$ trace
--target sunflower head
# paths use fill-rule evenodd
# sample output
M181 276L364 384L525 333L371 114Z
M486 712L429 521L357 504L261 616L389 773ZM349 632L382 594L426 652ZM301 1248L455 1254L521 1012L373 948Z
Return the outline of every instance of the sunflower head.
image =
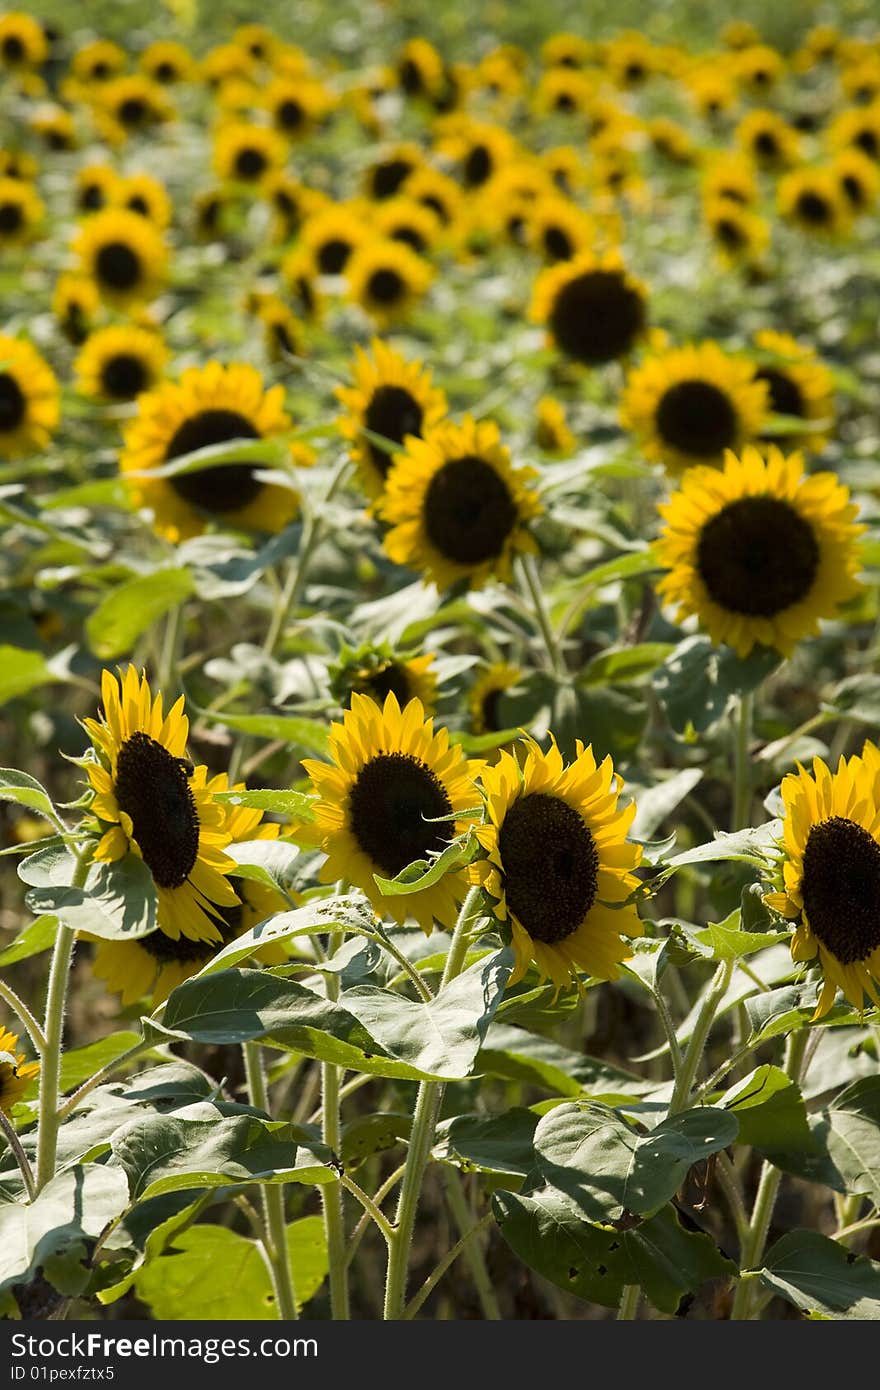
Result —
M48 53L48 47L44 29L36 19L24 12L12 11L0 16L0 62L4 67L17 70L37 68L44 63Z
M468 763L458 746L451 745L446 729L435 730L418 699L411 700L402 710L392 690L381 708L370 697L353 693L351 707L340 722L331 725L329 764L306 759L303 763L319 798L314 807L315 822L326 861L320 873L324 883L346 879L364 892L378 915L389 915L399 922L412 915L428 934L435 920L452 927L468 887L462 872L450 872L431 887L406 896L383 895L374 877L394 878L411 863L437 855L468 828L477 796L473 780L478 766Z
M119 177L115 170L109 165L104 163L91 162L78 170L74 183L74 196L76 209L81 215L99 211L111 202Z
M577 362L592 368L627 356L644 334L647 326L647 301L644 287L629 275L617 253L610 253L598 259L592 252L585 252L542 273L536 283L530 312L533 319L546 325L549 337L562 352Z
M496 733L508 727L500 712L500 703L507 692L513 689L521 680L523 673L518 667L500 661L489 666L477 677L468 694L468 712L471 731L476 735Z
M799 142L797 133L784 118L769 110L757 110L749 113L736 127L736 138L742 150L762 168L776 170L790 167L798 161Z
M166 382L138 399L138 414L126 431L119 469L130 478L136 503L153 508L156 530L174 541L200 534L209 521L273 533L281 530L298 513L299 494L280 480L277 484L263 479L267 464L247 461L220 463L165 477L142 476L199 449L239 441L267 440L287 430L291 421L283 409L284 389L280 384L265 390L260 374L251 365L210 363L203 368L187 368L178 383Z
M537 402L535 425L535 441L544 452L558 457L567 456L574 452L577 440L568 423L564 406L556 397L544 396Z
M122 308L153 297L157 292L165 275L167 263L167 249L160 233L149 220L128 209L107 208L88 218L81 226L73 245L81 272L93 279L103 299L115 307Z
M44 210L43 204L33 187L24 181L0 176L0 247L25 244L32 239L42 218Z
M348 706L354 693L370 697L378 706L383 707L388 694L393 692L401 708L405 707L411 699L419 699L426 714L432 714L436 702L437 678L433 669L434 655L397 652L387 643L379 646L363 645L355 650L343 648L337 660L329 669L331 691L341 706Z
M851 205L831 168L793 170L779 181L777 198L780 215L791 224L812 235L831 238L843 235L849 231L852 219Z
M23 1054L17 1053L18 1035L0 1025L0 1054L8 1054L14 1061L0 1059L0 1109L8 1116L11 1112L12 1108L21 1098L35 1077L39 1074L40 1066L38 1062L26 1062Z
M512 753L502 752L496 764L482 772L488 819L475 833L487 856L470 866L471 880L481 883L495 901L495 916L509 925L516 962L511 982L519 981L533 962L541 975L561 987L581 972L605 980L618 978L620 963L631 955L625 938L638 934L639 920L635 906L626 902L638 884L634 871L640 862L641 848L625 839L636 810L633 802L621 810L618 806L622 785L609 757L598 765L591 749L578 741L575 760L566 767L555 742L545 754L532 739L524 739L522 764Z
M10 459L29 454L45 448L59 421L59 387L50 367L36 350L26 341L0 334L0 458Z
M880 896L880 797L880 749L867 742L860 757L841 758L835 773L818 757L813 759L812 774L800 765L782 780L781 793L785 809L781 847L784 852L781 889L765 895L766 903L788 920L797 923L791 946L794 961L819 961L823 979L814 1019L822 1018L831 1008L838 988L855 1008L862 1008L866 997L880 1008L880 917L877 906Z
M769 243L769 229L765 220L737 201L727 198L715 198L705 204L704 215L706 225L722 262L727 265L753 265L759 259Z
M194 941L219 941L220 935L216 920L219 910L239 902L226 876L235 864L224 852L231 839L223 807L214 801L208 786L206 766L193 767L186 757L188 725L182 696L165 715L161 692L153 697L148 681L131 666L119 679L107 669L102 674L103 717L83 721L98 757L84 766L94 795L91 805L100 836L94 856L97 861L112 862L134 852L148 867L157 893L158 928L175 941L182 936Z
M875 205L880 194L880 170L878 164L857 148L851 147L839 152L833 161L832 172L844 197L854 216L870 211Z
M152 330L132 325L126 327L112 326L97 330L87 338L75 362L78 389L85 395L101 400L117 403L133 400L144 391L150 390L159 382L168 357L168 351L160 335Z
M657 586L660 597L678 607L679 617L695 615L714 643L726 643L744 658L759 644L790 656L799 640L818 631L820 619L832 617L858 590L859 555L856 542L861 530L847 489L829 472L806 476L801 455L786 456L771 446L765 456L748 446L739 457L728 451L722 469L694 468L685 474L679 491L659 509L665 524L656 548L660 562L668 572Z
M366 492L373 502L381 497L392 462L393 445L402 446L408 436L423 437L446 416L447 402L444 392L432 384L430 371L419 362L410 362L379 338L372 340L369 353L356 346L353 368L354 386L336 388L336 395L347 411L338 421L341 434L350 441L351 453ZM390 443L384 446L369 434L379 436Z
M182 43L166 40L160 40L149 45L140 55L139 65L150 80L162 86L170 86L193 77L195 70L195 62L187 48Z
M287 150L286 141L276 130L244 121L231 121L221 126L216 138L214 150L214 169L220 178L248 185L262 185L266 179L283 167Z
M381 327L386 327L407 316L414 304L425 294L433 278L433 268L407 244L387 238L376 238L365 242L356 249L346 267L349 298L356 303Z
M111 195L111 203L136 213L149 220L162 231L169 226L172 216L172 207L171 200L163 183L149 174L141 173L121 178L117 181Z
M371 240L371 233L364 214L364 206L357 204L331 204L314 211L305 221L302 231L302 247L310 256L312 263L312 273L327 276L343 275L355 250Z
M448 423L436 427L424 440L409 436L404 451L396 455L379 509L390 529L383 543L393 561L424 572L442 590L461 580L473 588L481 586L492 574L504 582L510 578L514 555L537 549L527 524L542 510L532 484L537 474L530 467L514 467L495 423L465 417L460 425Z
M768 408L774 414L805 420L818 427L821 423L830 427L834 420L834 380L831 372L816 355L812 348L797 341L789 335L770 330L756 333L754 340L760 357L755 369L755 377L768 383ZM814 428L804 432L803 438L787 436L793 447L820 453L828 438L827 429Z

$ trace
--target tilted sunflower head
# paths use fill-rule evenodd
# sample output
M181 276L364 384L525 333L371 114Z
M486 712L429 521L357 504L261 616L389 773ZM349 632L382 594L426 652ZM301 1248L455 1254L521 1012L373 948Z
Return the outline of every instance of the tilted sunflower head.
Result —
M478 676L468 693L468 709L470 728L475 735L480 735L497 733L511 725L502 718L501 707L504 696L518 684L523 674L520 668L503 662L499 662L491 665Z
M47 58L48 46L44 29L38 21L25 12L12 11L0 16L0 65L13 69L27 69L39 67Z
M43 216L44 206L33 187L24 181L0 176L0 247L23 244L32 239Z
M509 925L516 962L510 983L520 980L533 962L541 975L562 987L581 972L607 981L618 977L620 963L632 954L625 939L640 932L636 905L626 902L639 884L634 872L641 859L641 847L625 838L636 811L634 803L619 808L622 785L609 756L598 766L591 748L577 742L575 760L566 767L555 742L546 753L531 738L523 740L524 759L503 751L494 767L484 769L481 778L487 801L487 821L475 833L488 858L472 863L469 873L495 901L494 914Z
M351 454L366 492L373 502L381 497L392 462L393 446L402 446L408 436L422 437L444 419L448 408L445 393L431 382L431 371L418 361L410 362L380 339L373 339L368 353L356 345L353 368L354 386L336 388L335 394L347 411L338 421L340 431L350 443Z
M354 693L370 697L378 706L383 707L388 694L393 692L402 709L413 699L419 699L426 714L433 713L437 691L437 677L433 669L433 654L395 652L388 643L378 646L366 644L356 649L342 648L338 659L329 669L331 691L341 706L348 706Z
M6 1054L14 1060L0 1059L0 1109L8 1116L14 1106L22 1097L40 1070L39 1062L26 1062L23 1054L18 1053L18 1035L0 1025L0 1054Z
M83 276L63 272L57 280L52 297L52 311L66 338L73 344L79 346L85 341L100 309L100 298L93 280Z
M880 1008L880 910L880 749L868 741L861 756L841 757L835 773L818 757L813 759L812 774L800 765L782 780L781 793L785 808L781 847L784 852L781 890L765 895L766 904L797 925L790 948L795 961L818 961L823 979L814 1018L819 1019L830 1011L839 988L852 1006L862 1009L866 998Z
M755 334L754 342L760 356L756 364L755 377L768 383L768 407L773 414L803 420L814 426L801 436L787 435L787 443L792 447L820 453L828 439L829 431L834 421L834 377L810 346L801 343L789 335L772 330L764 330Z
M94 856L98 862L113 862L135 853L148 867L156 890L158 928L170 938L213 943L222 939L216 918L222 909L236 905L239 900L226 875L236 866L224 852L231 839L224 808L212 798L205 766L194 767L185 756L189 727L182 696L165 715L161 692L154 697L147 679L130 666L121 678L106 669L102 674L103 716L82 721L98 757L84 765L94 795L90 809L97 822L99 838Z
M786 456L771 446L764 457L750 446L739 457L728 451L722 470L695 467L684 475L680 490L659 508L665 526L656 545L657 558L668 572L657 586L660 598L678 607L678 618L694 615L714 643L726 643L744 658L759 644L789 657L802 637L818 632L820 620L836 616L841 605L858 593L859 554L856 542L864 528L855 523L856 511L847 489L829 472L806 475L801 455Z
M278 532L297 515L299 495L279 472L277 484L266 478L268 463L234 459L164 476L144 476L205 447L271 439L289 429L290 420L283 408L284 388L279 384L266 390L258 370L247 364L222 365L213 361L202 368L187 368L178 383L167 381L138 399L138 414L126 430L119 470L129 478L136 503L152 508L156 530L173 540L199 535L210 521L250 530Z
M527 524L542 511L539 499L532 485L536 475L530 467L514 467L495 423L465 417L460 425L448 423L438 426L423 440L410 436L403 452L395 455L379 510L390 529L384 540L386 551L395 562L423 572L442 590L461 580L473 588L483 585L493 575L503 581L510 579L515 554L537 550Z
M57 426L59 418L59 385L49 365L30 343L10 336L0 335L0 458L10 459L36 452L45 447Z
M536 281L530 313L533 320L545 324L550 338L560 350L575 361L590 367L621 359L629 354L644 334L647 326L647 299L644 287L627 273L617 252L598 257L588 251L543 272Z
M370 697L353 693L351 707L331 728L328 763L305 759L303 763L319 799L314 806L316 833L326 859L320 874L323 883L346 879L364 892L377 914L390 916L401 924L410 915L430 934L434 921L451 928L468 888L463 871L449 872L430 887L408 895L385 895L374 877L394 878L411 863L427 860L445 850L472 822L478 798L474 780L479 765L468 763L459 747L450 743L446 728L435 730L419 699L413 699L402 709L392 690L381 708Z

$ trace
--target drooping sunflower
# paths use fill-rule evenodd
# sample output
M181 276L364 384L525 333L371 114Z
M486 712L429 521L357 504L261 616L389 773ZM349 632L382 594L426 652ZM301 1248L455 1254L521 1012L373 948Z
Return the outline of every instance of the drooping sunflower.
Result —
M587 66L596 55L596 45L580 35L566 32L558 32L546 39L542 45L540 53L541 62L546 67L558 66L577 69Z
M437 95L442 88L444 77L444 68L443 59L432 43L422 37L416 37L406 42L398 55L396 66L398 79L402 90L409 97L432 97Z
M530 314L535 321L546 324L549 337L563 353L592 368L625 357L645 333L647 325L647 298L644 286L629 275L618 252L610 252L601 258L588 251L542 272L535 284Z
M535 437L538 446L547 453L560 457L571 454L576 446L576 438L568 424L564 407L558 399L545 395L538 402L536 408Z
M768 405L771 412L813 422L823 422L830 427L834 420L834 380L831 372L817 356L813 349L790 336L771 330L755 333L754 342L761 356L755 372L756 377L767 382L769 393ZM791 447L819 453L828 441L828 430L810 430L801 437L788 435L785 441Z
M506 692L514 688L520 681L523 673L518 667L502 662L491 665L477 677L469 692L467 704L471 731L476 735L496 733L510 726L502 720L499 710L499 705Z
M37 452L45 448L59 422L59 390L58 383L49 365L30 343L7 335L0 335L0 458L9 459Z
M463 872L448 873L430 888L409 895L388 896L381 893L373 875L394 878L409 864L441 852L458 835L464 833L477 800L474 778L478 766L468 763L458 746L450 746L447 729L435 730L418 699L411 700L402 710L392 690L381 708L370 698L355 693L341 723L332 723L329 744L330 764L307 759L302 762L320 799L314 806L315 825L326 860L319 874L323 883L346 879L364 892L378 915L389 915L401 924L410 915L430 934L434 920L451 927L468 888ZM461 819L440 819L461 812Z
M686 78L686 85L691 99L699 114L708 121L716 121L733 107L737 99L737 84L734 76L727 67L716 65L710 66L699 66Z
M111 193L110 201L115 205L125 208L150 220L158 229L163 230L169 226L172 218L172 203L166 188L157 178L145 173L139 173L118 179Z
M405 317L430 286L434 273L430 264L407 245L395 240L376 238L366 242L356 248L346 266L349 298L360 306L379 326L384 328Z
M851 207L831 168L793 170L780 180L777 191L779 214L787 221L808 233L822 237L835 237L846 234L850 228L852 217Z
M445 417L448 407L445 393L431 382L431 371L418 362L409 362L381 339L373 339L369 353L355 346L353 370L354 386L336 388L335 394L348 412L338 421L341 434L351 442L351 454L366 492L373 501L382 495L392 462L391 450L364 435L364 429L402 446L408 434L421 438Z
M389 644L379 646L365 645L355 650L343 648L335 665L330 668L331 691L343 707L349 705L354 692L369 697L381 708L389 692L393 692L402 709L413 699L419 699L426 715L433 713L437 695L437 677L433 668L434 658L432 653L420 655L395 652Z
M783 58L775 49L766 44L756 43L742 48L737 54L735 70L742 85L754 95L760 96L769 91L778 82L784 71L785 65Z
M103 718L83 720L99 758L85 767L95 795L91 807L102 831L94 859L111 863L133 852L148 866L156 889L158 927L170 938L215 942L222 939L216 919L222 909L235 906L239 900L227 876L236 865L224 852L231 839L223 806L212 799L205 766L194 767L185 759L189 725L182 696L164 716L162 693L153 697L149 682L130 665L122 678L105 669L102 674Z
M99 329L88 337L74 364L78 388L85 396L113 402L131 401L143 392L152 389L160 379L169 355L168 350L158 332L133 325L119 325Z
M758 435L766 417L768 389L766 383L755 381L752 362L729 355L715 342L670 349L649 358L630 373L622 399L620 415L622 426L638 435L646 456L663 461L672 473L697 464L720 463L725 449L735 449Z
M669 572L658 582L658 596L678 608L678 617L696 615L702 628L716 644L725 643L745 658L758 643L789 657L800 639L818 632L821 619L830 618L860 589L857 539L864 528L855 522L857 511L846 489L830 471L805 476L802 456L770 447L764 458L754 447L745 447L740 458L728 450L722 469L699 467L686 472L679 491L658 508L665 524L657 545L658 560Z
M542 509L532 485L537 475L531 467L513 467L508 449L502 445L497 424L465 417L460 424L440 423L424 440L409 435L403 451L395 455L379 510L390 529L384 540L385 549L394 562L422 571L442 590L459 581L466 581L471 588L478 588L492 576L509 581L515 554L535 551L536 545L527 525Z
M526 755L522 766L515 755L503 751L494 767L486 768L481 775L487 803L487 822L475 832L488 857L471 865L469 874L496 900L495 915L510 925L516 962L510 982L521 980L533 961L540 974L562 987L580 972L606 980L618 978L620 963L632 955L625 938L640 932L636 906L623 904L638 884L634 871L641 859L641 847L625 838L636 812L634 803L618 808L622 784L609 756L598 767L591 748L577 740L575 761L566 767L555 742L546 754L528 737L521 744Z
M531 103L535 113L538 117L553 113L563 116L577 114L582 115L588 111L595 92L595 82L579 69L562 66L554 66L542 74L535 87Z
M195 72L195 61L185 46L177 41L161 40L151 43L141 54L139 60L140 67L152 81L163 86L171 85L192 78Z
M693 164L696 157L696 151L693 140L687 130L679 123L667 117L660 116L652 119L647 125L647 133L654 151L660 156L674 164L685 166Z
M434 213L444 228L452 227L460 214L462 197L458 184L449 176L427 165L417 169L408 176L405 186L405 194L408 199L421 204Z
M15 1063L0 1059L0 1109L8 1116L13 1106L19 1101L32 1081L39 1073L40 1067L39 1062L26 1062L24 1055L17 1052L18 1035L0 1025L0 1053L6 1053L15 1058Z
M781 794L784 803L782 889L765 895L766 904L797 925L791 944L792 959L803 962L817 960L824 976L813 1020L819 1019L831 1010L838 987L853 1006L863 1009L866 997L880 1007L877 985L880 980L880 794L880 749L866 742L861 756L841 757L835 773L820 758L814 758L812 775L802 766L782 779Z
M280 267L282 279L287 289L296 312L303 319L312 323L320 321L324 311L325 299L318 285L315 267L311 255L303 245L296 245L284 258Z
M266 356L273 363L286 361L291 357L302 357L305 352L300 322L289 306L278 295L268 294L261 296L255 312L263 327Z
M732 200L724 198L716 198L704 205L704 219L720 258L727 265L754 265L768 245L770 234L766 221L747 208Z
M758 187L753 164L744 157L736 155L727 155L713 158L707 165L702 178L702 194L706 204L721 199L734 202L744 207L753 207L758 201Z
M28 14L20 11L12 11L0 16L0 64L11 69L31 69L39 67L46 59L48 48L45 33L40 23Z
M269 439L289 429L290 420L283 407L284 389L280 384L265 390L260 374L251 365L210 362L203 368L185 369L178 383L166 382L138 399L138 415L126 429L119 470L130 479L136 503L153 509L157 532L174 541L199 535L211 519L229 525L273 533L281 530L298 512L299 494L283 484L264 481L267 463L237 462L211 465L190 472L164 477L136 477L201 448L241 440Z
M73 246L81 271L94 280L103 298L117 307L124 308L139 301L151 298L157 293L165 276L167 263L167 247L160 233L148 219L126 209L108 208L88 218L81 226Z
M32 185L20 180L0 177L0 247L24 244L32 239L43 215L44 206Z
M221 126L217 133L214 148L214 168L219 177L247 184L260 184L284 166L287 150L286 141L276 130L243 121L229 121Z
M96 320L100 307L100 298L94 282L91 278L62 272L56 283L52 299L52 311L65 337L73 344L79 346L84 342Z
M185 936L172 937L160 927L150 935L131 942L99 941L96 945L93 963L93 973L105 982L110 991L120 993L123 1005L131 1005L149 993L154 1007L165 1000L177 986L200 971L223 947L273 914L284 911L288 904L279 891L264 884L237 878L234 886L241 901L221 907L215 905L212 914L220 939L195 940ZM224 803L225 829L233 844L256 839L276 839L281 831L279 825L263 821L261 811ZM254 958L266 964L278 964L287 958L282 946L269 946L255 952ZM208 780L207 789L210 796L229 790L227 774L220 774ZM233 790L243 790L245 783L236 783Z

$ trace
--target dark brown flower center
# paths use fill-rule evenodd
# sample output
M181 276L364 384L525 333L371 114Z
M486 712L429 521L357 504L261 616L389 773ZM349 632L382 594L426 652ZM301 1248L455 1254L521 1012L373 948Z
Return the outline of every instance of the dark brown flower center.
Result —
M366 674L358 686L359 692L370 694L382 707L388 694L393 692L401 709L413 698L409 676L405 667L398 662L390 661Z
M142 359L133 354L117 353L108 359L103 365L101 372L101 385L104 394L120 400L131 400L147 388L149 382L147 369Z
M118 118L122 124L128 127L134 127L143 123L149 114L149 108L147 104L142 98L132 97L121 102L117 112Z
M442 850L454 836L454 821L438 822L435 818L450 814L452 807L446 789L429 766L413 755L400 753L381 753L369 761L358 774L349 796L349 814L352 833L359 847L386 877L394 877L410 863Z
M191 505L204 511L223 514L243 508L258 496L264 485L256 478L254 466L247 462L209 466L192 472L170 477L168 481L176 492ZM211 408L189 418L177 429L166 450L165 460L169 461L200 449L238 439L258 439L258 432L247 418L234 411Z
M697 458L712 458L734 445L738 435L738 418L731 400L721 388L699 379L681 381L667 389L661 398L657 409L656 426L663 441L667 444Z
M367 283L367 294L369 299L380 305L392 305L400 301L406 290L406 284L402 276L395 270L389 267L381 267L373 272L370 276Z
M824 947L844 966L864 961L880 946L880 846L866 829L848 818L835 816L811 827L804 852L801 889L806 917L813 933Z
M378 200L384 200L393 196L397 193L413 169L412 163L408 160L401 158L386 161L375 166L371 174L370 183L372 196Z
M265 172L267 165L267 159L262 150L252 147L245 147L237 152L234 162L234 171L237 177L243 180L249 181L258 179Z
M194 941L182 935L175 940L159 929L137 942L160 966L177 963L194 966L193 973L209 961L224 946L236 938L240 934L243 911L241 903L222 908L215 908L215 920L222 937L222 942ZM240 885L238 891L244 892L244 886Z
M305 116L304 108L298 101L292 98L287 98L280 103L276 110L276 119L279 126L286 130L297 130L303 123Z
M562 287L557 295L550 314L549 325L554 338L562 351L577 360L592 366L615 360L630 351L645 323L645 306L641 294L627 283L618 271L593 270L577 276Z
M316 256L318 267L323 274L333 275L341 273L348 261L352 251L352 245L350 241L338 236L327 240L320 245Z
M765 497L743 497L730 503L706 523L699 537L696 566L712 599L727 611L754 617L773 617L806 597L811 591L819 567L820 553L815 535L809 523L788 503L780 499Z
M785 371L771 367L761 367L755 372L756 379L766 381L769 388L769 404L771 412L802 418L806 415L804 398L795 380Z
M27 405L26 399L24 394L15 378L9 374L0 374L0 433L9 433L15 430L22 422L25 416Z
M131 818L133 835L156 884L167 889L179 887L185 882L197 859L199 847L199 820L185 765L158 742L142 731L137 731L124 741L118 755L114 790L119 808Z
M548 258L555 261L570 259L575 249L570 238L563 228L551 225L545 228L543 235L543 243L545 252Z
M805 222L811 225L819 226L827 224L831 219L831 209L827 199L815 191L805 190L797 197L796 208L798 216Z
M96 277L108 288L115 291L124 291L132 289L139 283L142 277L142 268L139 256L126 242L110 242L99 248L95 262Z
M500 556L517 520L517 508L506 483L490 463L474 454L446 461L432 476L424 498L424 524L430 543L446 558L462 565L479 565Z
M731 218L723 217L716 224L716 233L720 241L728 250L733 251L740 250L747 240L742 225Z
M479 144L471 149L465 160L463 168L463 181L466 187L479 187L487 181L493 169L493 163L491 155L486 146Z
M408 434L421 436L423 409L406 388L392 385L381 385L374 391L364 416L364 423L367 429L400 445ZM385 478L391 465L390 453L377 444L368 440L367 445L372 464Z
M0 234L13 234L21 229L24 219L23 207L17 202L7 202L0 204Z
M592 834L578 812L559 797L543 793L532 793L519 798L506 813L498 835L505 899L509 909L533 939L549 944L564 940L578 929L595 901L598 884L599 856Z

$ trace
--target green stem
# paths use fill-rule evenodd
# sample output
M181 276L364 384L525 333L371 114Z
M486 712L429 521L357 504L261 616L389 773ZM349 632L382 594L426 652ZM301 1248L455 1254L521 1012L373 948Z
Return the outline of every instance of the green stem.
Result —
M636 1320L642 1291L640 1285L624 1285L617 1314L617 1320Z
M502 1320L502 1316L486 1265L481 1244L478 1240L469 1238L463 1250L485 1319L490 1320ZM453 1167L446 1171L445 1182L447 1201L461 1237L470 1236L473 1226L473 1218L468 1206L460 1176Z
M28 1008L11 987L0 981L0 999L4 1000L19 1018L29 1035L36 1050L40 1055L45 1050L46 1042L44 1033L38 1022Z
M99 1069L68 1097L61 1103L58 1113L59 1122L63 1122L78 1106L88 1094L125 1065L150 1049L154 1045L142 1039L125 1052Z
M373 1216L365 1210L357 1224L348 1243L346 1255L346 1265L350 1268L362 1239L368 1228ZM402 1177L406 1167L402 1164L389 1176L376 1192L371 1200L375 1207L380 1208L382 1203ZM389 1226L393 1239L393 1228Z
M49 974L44 1029L45 1046L42 1051L39 1089L36 1188L38 1194L55 1175L58 1130L60 1125L59 1093L65 1002L75 939L74 929L59 923ZM71 887L80 889L84 886L92 860L93 846L90 842L77 859Z
M36 1195L36 1190L32 1168L21 1144L13 1124L4 1111L0 1107L0 1129L5 1137L19 1168L27 1195L28 1202L32 1202Z
M340 1182L322 1184L321 1193L328 1256L331 1317L335 1320L349 1320L350 1314L344 1212L343 1187ZM330 1062L322 1062L321 1070L322 1139L335 1156L341 1153L341 1126L340 1095L342 1068ZM332 1002L339 996L339 977L329 973L326 977L327 998ZM331 958L339 942L334 935L328 940L327 957Z
M376 1224L386 1240L386 1244L390 1243L394 1237L393 1227L372 1198L347 1174L343 1174L340 1179L341 1185L354 1196L370 1219Z
M765 1159L762 1168L741 1261L744 1270L755 1270L760 1264L764 1251L782 1175L781 1170ZM788 1034L783 1070L796 1084L801 1077L805 1051L810 1030L803 1028ZM731 1320L749 1320L754 1314L754 1302L757 1295L754 1278L740 1278L730 1315Z
M404 1315L409 1258L417 1210L426 1168L433 1142L443 1091L442 1083L425 1081L419 1086L405 1169L400 1194L393 1241L390 1246L386 1279L384 1320L400 1320ZM481 890L476 887L470 889L460 911L450 946L440 990L461 972L467 953L470 926L481 902Z
M469 1248L471 1243L493 1220L491 1212L487 1212L480 1220L470 1227L450 1249L427 1279L418 1292L405 1307L401 1315L403 1320L413 1319L435 1287L462 1252Z
M725 1150L716 1155L716 1178L726 1198L736 1229L741 1259L749 1234L749 1217L744 1204L740 1182L735 1167Z
M554 673L561 674L566 670L559 644L553 632L536 564L533 556L526 554L521 558L521 568L526 587L530 596L535 618L544 642L550 668Z
M699 1012L691 1038L682 1057L680 1069L676 1078L669 1108L669 1116L688 1108L691 1100L691 1093L704 1048L720 1002L730 983L735 965L734 959L720 963Z
M734 754L734 792L731 830L735 831L747 827L751 822L751 768L749 750L752 735L753 695L750 691L740 695L738 713Z
M264 1242L264 1248L271 1270L279 1318L283 1321L297 1320L298 1316L287 1235L284 1190L283 1185L267 1183L260 1186L267 1238ZM250 1042L243 1044L243 1051L249 1096L252 1105L269 1115L268 1093L262 1051L259 1043Z

